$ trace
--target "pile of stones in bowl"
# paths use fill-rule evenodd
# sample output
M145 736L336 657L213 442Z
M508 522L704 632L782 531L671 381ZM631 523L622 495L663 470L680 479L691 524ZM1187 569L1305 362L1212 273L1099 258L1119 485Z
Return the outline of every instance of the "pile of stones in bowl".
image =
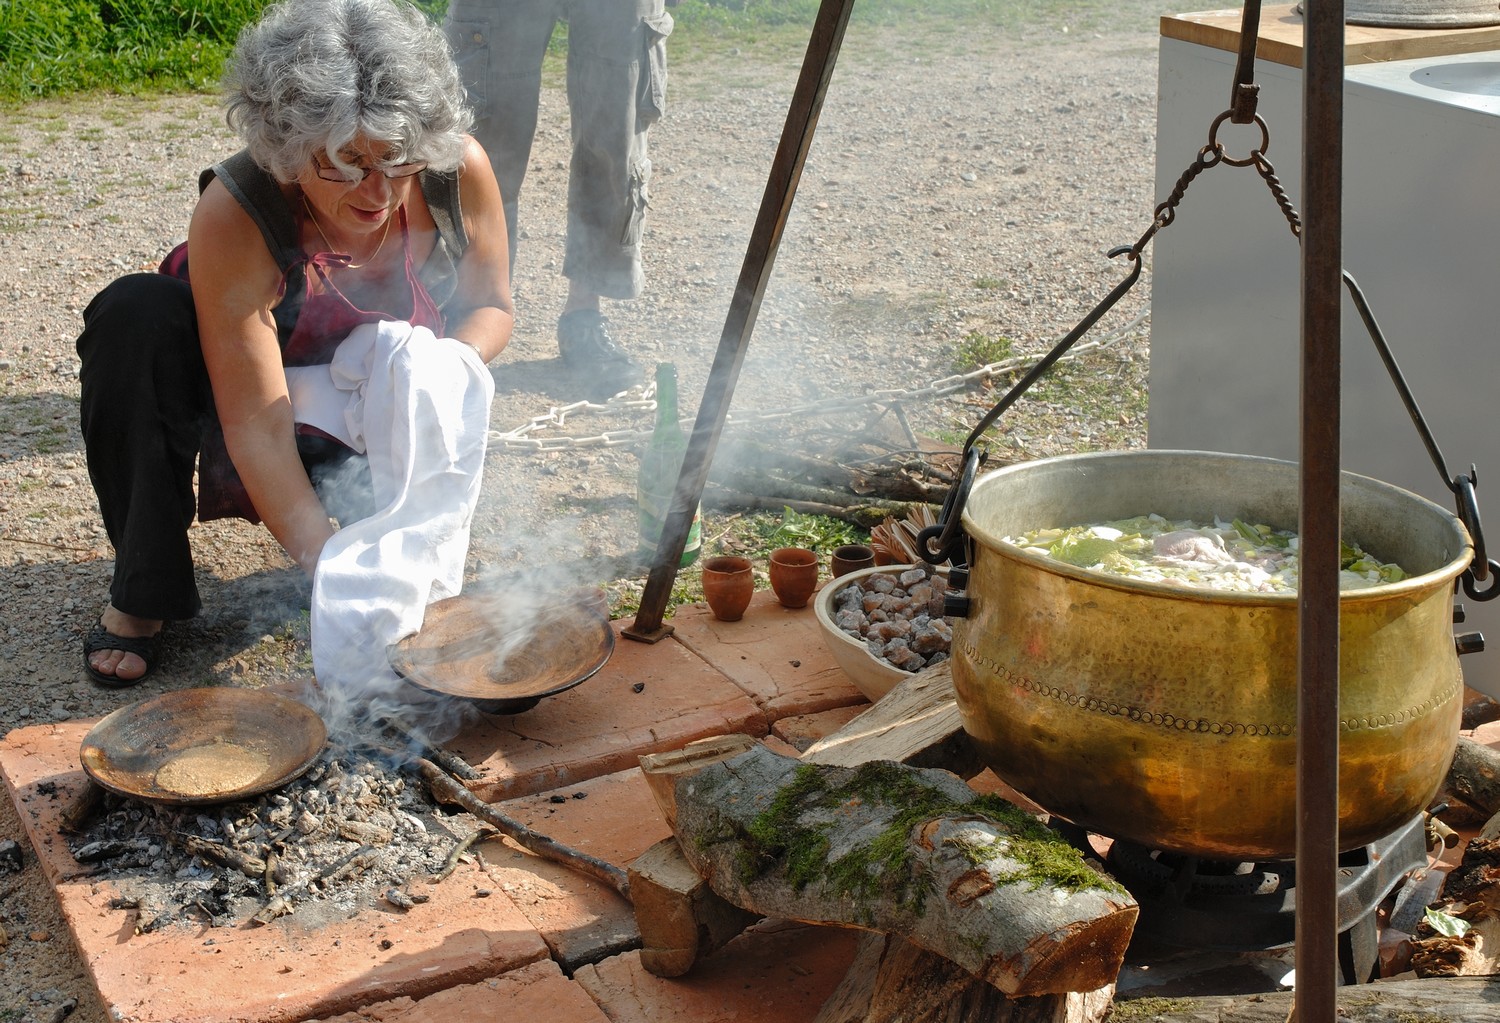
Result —
M943 616L944 595L948 587L946 577L925 565L919 565L898 573L877 573L851 583L835 594L832 604L832 620L839 629L865 644L871 655L907 672L915 672L948 659L951 643L951 627Z

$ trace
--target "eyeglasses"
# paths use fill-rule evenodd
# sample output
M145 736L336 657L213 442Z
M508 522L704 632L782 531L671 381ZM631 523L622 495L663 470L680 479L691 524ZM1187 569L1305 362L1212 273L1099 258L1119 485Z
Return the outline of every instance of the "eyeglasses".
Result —
M352 167L360 175L357 179L347 176L345 172L339 168L325 165L315 158L313 161L316 175L322 180L349 185L361 184L372 172L378 172L388 179L398 179L413 176L420 173L428 167L427 161L379 167Z

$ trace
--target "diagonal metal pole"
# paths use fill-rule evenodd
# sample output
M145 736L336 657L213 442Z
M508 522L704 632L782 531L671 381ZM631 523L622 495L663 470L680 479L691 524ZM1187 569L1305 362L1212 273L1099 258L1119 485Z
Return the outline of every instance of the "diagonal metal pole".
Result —
M1299 590L1299 680L1297 714L1296 898L1294 1003L1296 1023L1335 1023L1339 974L1337 902L1338 860L1339 673L1340 441L1341 419L1341 322L1342 280L1341 223L1344 54L1344 0L1306 0L1304 7L1303 141L1304 225L1302 238L1300 499L1301 571Z
M732 300L657 550L635 620L622 634L629 638L652 643L670 634L672 627L662 624L667 604L687 538L748 346L851 12L854 0L822 0Z

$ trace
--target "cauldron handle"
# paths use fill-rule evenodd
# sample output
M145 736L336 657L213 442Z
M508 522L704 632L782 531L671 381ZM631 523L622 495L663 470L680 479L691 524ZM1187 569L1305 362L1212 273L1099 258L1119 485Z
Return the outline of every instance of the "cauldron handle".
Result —
M1118 284L990 409L969 434L963 447L963 473L946 498L937 525L923 529L917 536L918 551L925 561L934 565L950 562L955 565L963 564L961 517L978 468L988 455L974 448L983 433L1074 345L1139 279L1142 269L1141 250L1161 224L1154 221L1152 226L1134 246L1118 246L1106 253L1110 259L1125 254L1132 264L1130 273Z
M950 490L945 500L937 525L924 528L917 534L916 543L919 554L928 564L939 565L948 562L954 565L963 564L963 536L961 526L962 513L979 467L987 457L986 453L966 446L960 479Z

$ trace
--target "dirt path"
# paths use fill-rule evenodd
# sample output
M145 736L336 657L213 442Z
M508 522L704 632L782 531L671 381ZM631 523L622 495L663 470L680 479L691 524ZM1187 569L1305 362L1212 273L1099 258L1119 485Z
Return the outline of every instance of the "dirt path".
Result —
M951 375L955 350L972 334L1009 337L1020 351L1038 352L1073 325L1124 273L1103 251L1135 240L1150 221L1157 42L1143 3L1139 30L1106 38L1063 35L1055 24L1018 39L993 34L865 39L852 32L832 86L733 403L737 419L876 390L914 390ZM92 687L80 672L80 639L102 606L112 557L98 520L78 438L75 339L84 305L111 277L150 268L185 231L197 171L236 148L211 98L40 103L0 117L0 290L10 307L0 334L0 566L0 730L105 713L126 701L189 685L258 685L307 674L306 587L264 530L223 522L193 530L205 613L173 627L171 649L156 677L127 695ZM646 245L648 293L611 309L619 334L643 361L673 360L682 374L685 414L695 410L721 332L801 56L776 65L739 55L674 71L670 112L652 136L655 173ZM548 559L616 555L633 545L634 448L627 444L528 455L501 438L490 456L471 565L476 578ZM505 435L575 398L550 331L562 302L561 233L567 123L561 97L550 91L523 205L517 336L494 368L498 389L491 425ZM7 800L0 800L0 838L21 841L26 867L0 876L0 1021L106 1020ZM1079 383L1019 406L1005 442L1030 455L1143 442L1146 347L1141 329L1083 365L1109 397ZM959 442L995 396L972 390L905 404L917 432ZM625 406L575 414L549 432L582 438L649 427L650 411ZM1146 304L1145 284L1102 329L1121 326Z

